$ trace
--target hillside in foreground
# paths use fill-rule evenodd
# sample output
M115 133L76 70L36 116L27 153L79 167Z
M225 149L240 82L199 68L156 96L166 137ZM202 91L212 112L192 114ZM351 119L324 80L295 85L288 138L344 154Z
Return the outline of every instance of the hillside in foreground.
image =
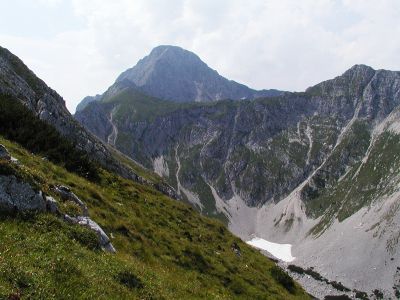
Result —
M83 175L78 162L86 159L78 155L74 165L68 165L43 145L37 143L42 135L46 134L48 144L63 139L52 127L26 113L24 119L32 122L29 126L8 130L2 119L0 140L13 158L3 157L0 161L0 206L2 212L0 222L0 299L130 299L134 298L151 299L188 299L195 298L218 299L304 299L309 298L298 285L270 260L229 233L221 223L201 216L190 207L167 197L151 187L120 177L101 168L96 163L89 167L96 170L97 176L90 177ZM81 218L80 208L75 202L60 196L61 186L68 187L87 206L90 218L100 226L116 250L115 254L104 252L99 245L99 237L85 226L80 226L66 221L66 217ZM44 212L40 213L27 209L18 211L18 207L29 207L40 194L43 198L53 197L58 205L57 213ZM35 195L17 204L17 195L13 207L7 206L7 196L27 193L28 189ZM1 97L2 108L13 107L12 111L27 111L18 101ZM36 129L36 135L22 139L30 129Z

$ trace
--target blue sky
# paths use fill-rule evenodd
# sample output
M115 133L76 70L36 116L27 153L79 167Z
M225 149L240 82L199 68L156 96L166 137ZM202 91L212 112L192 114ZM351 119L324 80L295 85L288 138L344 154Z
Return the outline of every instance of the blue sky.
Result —
M354 64L363 63L376 68L400 70L400 0L394 0L171 0L0 0L0 45L7 48L16 54L40 77L65 98L69 110L73 113L78 102L85 96L104 92L121 72L132 66L155 46L162 44L178 45L196 53L208 64L222 75L256 88L272 88L301 91L314 84L341 74Z

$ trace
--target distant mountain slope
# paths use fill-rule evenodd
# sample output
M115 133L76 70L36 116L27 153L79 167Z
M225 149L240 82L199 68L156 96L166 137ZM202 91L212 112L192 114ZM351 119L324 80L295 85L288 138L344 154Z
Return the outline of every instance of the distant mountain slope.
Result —
M167 179L184 197L205 214L228 219L230 229L244 239L256 235L274 242L294 244L293 251L298 263L320 270L329 279L338 278L348 286L367 291L383 289L388 297L400 288L396 266L400 265L400 248L395 227L400 216L398 192L400 183L398 162L400 158L397 148L399 144L400 72L376 70L364 65L356 65L342 75L314 86L303 93L286 93L282 96L248 101L224 101L209 103L170 104L166 101L151 99L134 89L126 87L107 100L94 103L75 116L81 123L103 139L111 134L110 130L100 133L103 123L97 123L95 117L106 116L110 127L117 128L118 133L113 141L116 147Z
M99 100L101 97L101 95L98 95L94 96L88 96L86 97L80 102L76 108L76 111L79 111L84 109L89 103Z
M231 80L224 78L216 71L207 66L197 55L191 52L175 46L158 46L152 50L150 54L139 61L136 66L125 71L117 78L116 83L123 81L128 81L139 90L148 95L162 99L178 102L193 102L212 101L226 99L250 99L267 96L276 96L282 94L282 92L274 89L257 91ZM85 107L89 99L91 101L96 99L90 98L85 98L76 110L79 111Z

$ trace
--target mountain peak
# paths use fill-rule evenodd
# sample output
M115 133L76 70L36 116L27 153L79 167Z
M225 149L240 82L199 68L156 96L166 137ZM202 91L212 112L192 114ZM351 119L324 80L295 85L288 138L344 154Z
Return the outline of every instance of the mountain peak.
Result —
M375 70L371 67L367 65L363 64L356 64L353 66L345 72L345 74L348 73L368 73L375 72Z
M148 56L138 62L146 60L153 61L151 62L156 62L160 60L165 61L170 61L170 63L182 64L186 63L203 63L199 57L194 53L178 46L166 45L161 45L154 48L153 49Z
M212 101L224 99L233 99L252 98L266 96L275 96L281 92L274 90L255 91L246 86L227 79L218 74L218 72L212 69L194 53L177 46L167 45L160 45L152 50L149 55L140 60L136 66L125 71L117 78L117 82L124 80L129 80L138 88L143 92L151 96L167 100L179 102L206 101Z
M154 48L153 48L150 54L150 56L152 55L166 53L172 53L184 55L189 55L193 56L198 57L196 54L190 51L178 46L172 45L160 45Z

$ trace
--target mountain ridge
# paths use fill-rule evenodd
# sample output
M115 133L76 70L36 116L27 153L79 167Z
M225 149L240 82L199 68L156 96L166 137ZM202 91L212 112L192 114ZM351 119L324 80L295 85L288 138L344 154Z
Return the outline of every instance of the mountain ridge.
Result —
M286 93L281 96L244 101L220 101L174 108L159 112L152 118L137 119L142 110L140 103L147 103L141 96L127 90L114 96L109 108L104 111L107 116L113 108L113 121L120 134L115 144L121 151L162 175L183 197L204 214L227 219L231 231L246 240L253 234L274 242L294 244L294 255L303 266L316 268L328 278L335 276L352 288L371 290L384 287L386 296L399 288L393 253L397 253L400 245L396 244L387 251L380 246L395 238L396 234L393 217L387 222L384 214L375 212L379 207L398 203L389 195L395 195L400 179L390 172L386 163L376 164L379 154L397 162L396 145L397 112L400 108L400 72L376 70L364 65L355 65L338 77L322 82L299 93ZM352 224L358 220L361 211L366 212L361 222L376 230L362 229L362 235L354 224L347 229L342 239L334 235L335 230L344 230L343 224ZM91 105L75 117L96 134L97 125L84 122L91 117ZM368 251L366 256L354 252L349 241L353 235ZM366 276L371 256L375 261L376 273ZM382 267L393 258L393 268L387 269ZM338 255L345 256L342 263L335 263ZM328 236L332 240L323 252L320 245L328 245ZM392 209L393 216L400 215L400 211ZM373 228L373 222L381 224ZM397 163L391 168L398 170ZM356 283L347 279L356 278ZM101 101L97 105L106 107ZM377 236L378 227L382 234ZM357 170L367 170L365 174ZM352 181L350 175L359 182ZM328 266L323 261L331 262Z

